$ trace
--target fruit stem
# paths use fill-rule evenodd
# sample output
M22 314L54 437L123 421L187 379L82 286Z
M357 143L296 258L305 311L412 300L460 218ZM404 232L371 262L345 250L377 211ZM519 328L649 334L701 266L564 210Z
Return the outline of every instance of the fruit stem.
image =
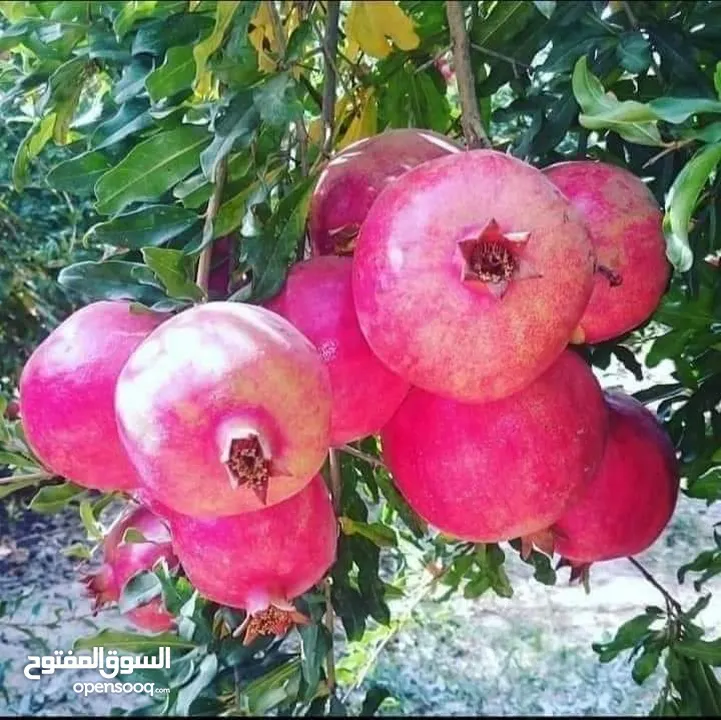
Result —
M13 475L8 477L0 478L0 484L10 484L16 482L24 482L39 481L53 478L53 475L45 472L36 472L38 473L33 473L21 475Z
M206 210L202 239L203 249L199 255L196 277L196 284L203 290L207 297L209 279L211 267L213 231L214 221L220 206L227 173L227 155L218 163L214 176L214 188Z
M350 445L344 445L339 449L345 453L354 456L363 460L374 466L387 470L385 463L380 458L364 452Z
M324 72L322 115L322 123L324 132L322 149L324 154L329 155L332 147L334 127L336 88L335 58L337 53L339 12L340 4L339 0L328 0L323 46L325 59Z
M655 578L651 573L647 570L634 558L629 556L627 559L640 572L643 577L661 593L668 604L673 607L674 610L679 613L682 611L682 606Z
M464 10L464 4L458 0L446 0L446 10L449 26L454 63L457 80L461 112L461 124L468 149L487 148L491 145L483 127L475 87L470 55L470 42L465 23Z

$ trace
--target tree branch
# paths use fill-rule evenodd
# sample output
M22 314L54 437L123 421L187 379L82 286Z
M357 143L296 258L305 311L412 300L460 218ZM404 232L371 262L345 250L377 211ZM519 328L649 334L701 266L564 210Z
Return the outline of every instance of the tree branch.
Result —
M199 257L196 275L196 284L207 294L211 265L213 224L221 203L227 172L227 155L219 163L216 169L214 180L214 188L206 210L202 241L205 245Z
M350 445L344 445L339 449L343 452L361 459L374 466L388 470L385 464L380 458L364 452Z
M641 573L643 577L661 593L668 604L674 608L677 612L681 612L682 608L681 604L660 584L650 572L643 567L643 565L634 558L629 556L627 559Z
M491 146L482 124L478 99L476 93L470 57L470 43L465 24L463 3L458 0L447 0L446 5L447 16L449 25L455 70L457 79L461 111L461 121L467 149L486 148Z
M332 147L334 124L336 89L336 82L335 57L337 52L338 38L338 29L340 2L336 0L328 0L324 38L324 51L325 59L323 92L322 119L324 131L323 144L323 153L328 155Z

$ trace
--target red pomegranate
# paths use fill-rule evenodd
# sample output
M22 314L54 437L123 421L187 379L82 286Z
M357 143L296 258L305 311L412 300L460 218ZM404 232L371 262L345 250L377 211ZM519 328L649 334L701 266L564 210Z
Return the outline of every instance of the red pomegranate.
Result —
M106 536L103 545L104 563L97 572L84 578L87 588L94 600L94 610L119 599L123 588L132 577L142 571L151 570L159 558L165 558L171 568L177 566L177 559L173 552L169 531L163 521L145 508L130 506ZM125 616L138 627L153 632L161 632L173 627L173 618L164 608L161 597L157 597L128 612ZM123 542L124 534L132 527L144 537L144 542Z
M652 194L643 182L627 170L601 162L571 161L550 166L544 170L545 174L563 193L582 215L589 230L597 259L596 273L591 298L580 322L580 341L595 343L613 338L633 329L649 318L658 305L668 282L670 267L665 255L665 244L662 228L662 214Z
M574 352L567 350L542 376L514 396L480 404L461 403L414 388L381 434L383 453L398 488L416 513L445 533L461 539L478 542L494 542L532 535L548 527L580 493L596 471L603 453L607 429L607 413L600 388L591 370Z
M407 173L381 193L369 212L358 238L354 257L353 290L360 326L371 348L386 365L418 388L463 402L479 402L502 398L527 386L554 362L565 348L585 308L592 290L594 257L588 236L579 216L541 172L512 157L491 150L477 150L429 161Z
M20 415L20 408L19 403L15 400L10 400L8 403L4 413L5 418L9 421L14 421L18 419Z
M226 302L211 302L191 308L168 320L133 353L118 380L116 395L116 411L121 438L139 473L139 481L154 498L177 512L208 517L239 514L272 505L301 490L320 469L328 450L331 404L329 373L312 344L284 318L262 307Z
M312 196L309 211L309 235L314 254L351 254L358 231L375 199L383 188L412 168L429 160L461 151L456 143L430 130L410 129L396 129L358 141L348 146L330 160L321 175Z
M77 311L64 321L36 348L23 369L20 381L20 404L24 430L31 448L48 469L82 486L107 491L131 489L136 483L136 473L124 450L117 432L113 400L117 378L127 359L148 334L161 323L165 316L155 313L131 311L129 303L100 301L89 305Z
M658 537L671 518L677 500L679 484L679 470L673 445L653 414L633 398L620 393L606 392L605 396L609 411L609 433L604 456L598 471L581 496L552 527L556 550L576 568L597 561L634 555L648 548Z
M271 507L241 516L201 519L170 512L169 517L174 549L190 581L203 596L218 603L245 610L257 618L247 632L255 633L263 623L267 630L279 635L291 620L299 620L290 601L308 590L322 578L335 559L337 536L337 526L328 491L322 477L318 475L301 491L286 500Z
M266 305L287 319L314 343L329 370L333 397L330 442L332 446L339 446L377 432L390 419L409 389L408 383L387 369L370 350L360 330L354 308L351 283L352 259L347 257L320 256L293 266L282 291Z

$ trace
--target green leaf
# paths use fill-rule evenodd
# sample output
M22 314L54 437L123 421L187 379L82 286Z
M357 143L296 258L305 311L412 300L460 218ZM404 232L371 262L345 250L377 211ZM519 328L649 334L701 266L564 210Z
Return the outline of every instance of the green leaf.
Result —
M650 647L645 647L641 654L635 661L632 670L632 677L635 682L640 685L655 672L659 662L662 650L657 647L652 646Z
M146 543L151 542L145 538L145 536L139 530L133 527L128 527L124 533L120 544L127 543Z
M296 95L296 84L290 72L283 72L271 77L256 88L253 94L253 102L263 122L281 127L286 126L304 110Z
M674 645L674 651L681 655L698 660L702 662L716 667L721 666L721 639L711 641L684 639Z
M649 627L657 618L656 613L645 613L645 614L637 616L622 624L618 629L612 641L608 643L594 643L592 646L593 650L599 655L599 661L603 663L609 662L623 651L632 648L644 639L649 632Z
M540 13L544 15L545 18L549 19L553 13L556 7L556 0L533 0L533 4Z
M210 73L207 69L207 64L210 57L220 46L239 3L235 0L216 3L215 25L211 34L201 42L195 45L193 52L196 64L196 72L194 86L197 94L201 97L207 97L211 89L211 80Z
M153 125L153 120L149 113L147 99L141 98L134 98L124 103L113 116L99 125L93 133L90 139L90 143L97 151L114 145L131 135L138 134L143 130Z
M374 684L367 692L362 704L360 711L359 716L364 717L373 716L387 698L391 697L390 691L384 686Z
M151 205L135 211L117 216L112 220L92 226L88 234L96 242L125 248L138 249L145 247L162 245L186 231L199 222L198 214L175 205Z
M99 178L113 166L102 153L94 151L88 151L55 165L47 174L46 179L49 185L55 189L75 193L85 193L91 191Z
M628 32L623 34L620 39L616 49L616 53L621 66L630 72L636 74L645 72L650 65L652 60L650 43L639 31Z
M366 523L353 520L349 517L341 516L339 520L342 532L347 535L352 535L357 534L367 538L379 547L392 547L397 545L397 539L395 531L391 528L386 526L381 523Z
M587 129L612 129L626 140L644 145L659 146L663 145L656 123L658 118L648 106L635 101L620 102L604 92L603 86L598 78L589 71L587 64L587 59L585 55L577 61L573 71L572 82L573 93L582 110L578 122Z
M90 549L81 543L74 543L74 544L61 550L61 552L65 557L76 558L83 560L90 560L92 557Z
M721 101L713 100L706 98L659 97L650 101L647 105L657 118L673 124L679 124L684 122L694 115L708 113L721 113Z
M189 715L192 703L197 699L200 694L214 679L218 671L218 657L214 654L209 654L204 657L198 668L198 672L192 680L181 688L178 692L175 708L176 712L181 716L185 716Z
M253 299L259 301L271 297L276 293L283 283L289 263L303 234L312 189L315 183L315 178L308 178L296 185L281 201L264 235L245 239L245 248L249 264L253 271Z
M72 500L87 491L85 489L68 483L42 487L35 495L31 501L29 506L30 510L40 513L53 513L58 511L65 507Z
M102 540L103 536L103 531L96 518L90 500L82 500L79 509L79 513L84 527L90 540Z
M117 35L118 39L122 39L138 20L152 16L157 4L157 0L132 0L134 1L125 3L113 22L113 29Z
M705 147L698 151L679 173L673 183L666 197L666 210L663 223L663 229L666 240L666 253L669 260L679 272L687 272L693 265L693 253L689 244L688 229L701 192L721 159L721 144L713 144Z
M121 79L114 84L111 90L114 102L119 105L139 96L144 90L146 78L153 69L152 60L145 56L133 58L130 64L125 65L122 72Z
M203 292L190 277L193 259L179 250L146 247L141 250L145 263L153 272L167 290L170 297L182 299L199 300L203 298Z
M185 89L190 88L194 78L196 69L192 46L171 47L167 53L163 64L147 76L145 84L152 101L157 103L164 98L168 98Z
M139 144L116 166L101 177L95 185L98 211L105 214L117 213L132 202L156 199L198 167L201 151L210 141L210 136L204 128L189 125L160 133Z
M14 188L20 193L27 183L29 166L30 162L37 157L53 134L56 118L55 113L50 113L33 124L18 148L13 165L12 176Z
M131 300L150 306L166 298L166 296L151 270L143 264L123 261L111 260L100 262L87 261L73 264L60 271L58 281L63 287L80 294L89 300Z
M323 662L330 647L326 629L320 624L312 624L297 626L301 639L301 666L302 674L307 686L307 696L309 700L314 697L321 679Z
M223 114L215 123L215 135L211 143L202 153L200 159L201 167L206 178L210 181L214 180L218 164L234 149L239 150L250 144L260 123L260 116L253 102L253 94L250 90L237 93L232 99Z
M161 594L162 588L160 580L153 572L145 571L137 574L130 578L127 583L123 586L119 600L119 610L123 614L144 605Z
M20 479L11 482L7 482L8 478L4 478L5 482L0 485L0 499L8 496L13 493L35 485L42 481L42 478L28 478Z
M5 465L10 465L21 469L36 468L37 466L36 462L28 458L21 454L12 452L0 451L0 466Z
M73 645L73 650L91 649L95 647L101 647L140 653L157 649L164 646L177 649L191 649L197 646L193 643L185 640L172 633L163 633L155 635L105 629L94 635L77 639Z
M139 26L132 43L132 56L147 54L163 58L171 47L192 47L200 35L210 31L214 23L213 19L203 12L182 12L182 6L179 11L167 17L145 22ZM169 0L161 0L161 7L170 6ZM187 7L187 2L181 3Z

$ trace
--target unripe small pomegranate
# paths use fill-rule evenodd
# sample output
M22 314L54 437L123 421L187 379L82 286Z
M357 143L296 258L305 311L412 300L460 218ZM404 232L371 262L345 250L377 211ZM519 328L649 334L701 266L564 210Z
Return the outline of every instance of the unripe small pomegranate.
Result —
M109 603L118 601L125 586L131 578L140 572L152 569L158 560L165 558L171 568L177 566L177 559L173 553L169 531L165 523L147 509L131 505L105 538L103 544L104 562L100 569L84 579L96 610ZM136 626L152 632L159 632L171 629L174 624L173 618L164 607L161 597L157 597L128 612L125 616ZM145 538L142 542L122 542L125 535L130 528L138 532Z

